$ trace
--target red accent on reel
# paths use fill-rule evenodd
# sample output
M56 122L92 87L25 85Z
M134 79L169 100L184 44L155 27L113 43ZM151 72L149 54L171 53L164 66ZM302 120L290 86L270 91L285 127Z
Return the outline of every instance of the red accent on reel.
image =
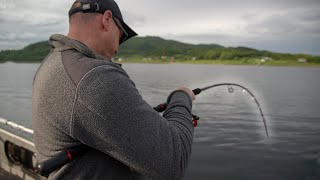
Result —
M66 152L68 157L71 162L72 160L72 156L70 152L66 149L65 148L65 152Z
M196 127L198 123L197 120L193 120L193 126Z

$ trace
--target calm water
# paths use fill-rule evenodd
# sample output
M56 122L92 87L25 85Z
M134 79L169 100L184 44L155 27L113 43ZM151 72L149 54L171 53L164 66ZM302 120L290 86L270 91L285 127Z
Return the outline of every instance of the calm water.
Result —
M169 65L123 64L124 68L135 82L137 87L144 98L153 106L166 100L167 95L177 86L183 85L192 88L202 87L217 83L228 82L238 83L247 87L256 95L266 116L270 136L268 139L264 132L262 121L258 109L248 94L244 93L236 87L234 93L228 93L227 87L221 87L204 92L198 96L194 104L193 112L200 116L199 126L195 129L193 150L190 164L185 179L222 179L249 180L253 179L266 180L320 180L320 172L320 68L266 67L195 65ZM0 116L31 128L31 90L33 77L39 64L22 64L6 63L0 65ZM32 139L29 135L1 126L19 135Z

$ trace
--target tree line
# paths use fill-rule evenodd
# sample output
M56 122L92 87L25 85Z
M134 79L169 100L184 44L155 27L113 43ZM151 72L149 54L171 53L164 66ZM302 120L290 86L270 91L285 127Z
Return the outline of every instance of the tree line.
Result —
M127 61L147 58L151 60L164 60L173 59L177 61L194 60L194 61L201 60L219 60L221 61L226 60L230 61L260 59L274 60L275 61L279 60L296 61L299 59L303 59L313 63L320 63L320 56L314 56L306 54L275 53L268 51L263 51L245 47L225 47L215 44L202 44L196 45L183 43L171 40L167 40L157 37L148 36L146 37L135 37L121 45L119 49L119 53L113 58L118 59L124 59ZM50 51L51 47L47 41L43 41L37 43L31 44L20 50L4 50L0 52L0 62L10 61L19 62L41 62Z

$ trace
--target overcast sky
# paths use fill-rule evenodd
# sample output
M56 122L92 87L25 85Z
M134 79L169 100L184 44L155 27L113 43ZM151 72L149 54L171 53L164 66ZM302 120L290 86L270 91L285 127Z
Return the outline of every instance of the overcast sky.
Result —
M137 32L141 36L151 35L193 44L208 43L219 44L225 46L243 46L279 52L301 53L320 54L320 0L116 0L124 17L125 22ZM74 0L0 0L0 49L14 49L21 48L31 43L48 39L51 34L57 33L66 34L68 31L68 11Z

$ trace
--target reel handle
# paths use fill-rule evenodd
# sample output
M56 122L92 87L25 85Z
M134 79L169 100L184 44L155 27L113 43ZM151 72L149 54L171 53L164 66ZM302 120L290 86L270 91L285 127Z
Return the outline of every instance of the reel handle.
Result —
M163 112L167 107L167 103L164 103L160 104L153 108L155 111L159 112ZM193 126L196 127L198 123L199 117L193 114L192 113L192 118ZM196 95L200 94L202 90L199 88L195 88L197 89L192 90L195 95Z
M159 112L163 112L167 107L167 103L162 103L153 108L155 111ZM199 88L194 89L192 90L195 95L196 95L200 94L202 90Z

